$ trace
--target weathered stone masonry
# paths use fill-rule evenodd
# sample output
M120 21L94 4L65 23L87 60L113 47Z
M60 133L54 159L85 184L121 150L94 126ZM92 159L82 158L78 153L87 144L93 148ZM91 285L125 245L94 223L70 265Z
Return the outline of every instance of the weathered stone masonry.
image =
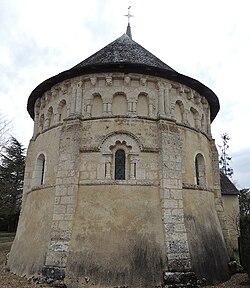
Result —
M179 282L196 288L196 278L206 278L211 284L228 278L226 247L228 232L225 224L220 190L217 152L211 134L210 124L218 112L219 104L217 97L210 89L197 81L178 73L135 42L125 34L98 52L69 70L47 80L37 87L31 94L28 101L28 110L34 121L34 129L28 152L25 176L24 199L16 238L10 254L8 265L11 270L19 275L36 276L62 281L69 287L76 288L93 286L100 287L171 287Z

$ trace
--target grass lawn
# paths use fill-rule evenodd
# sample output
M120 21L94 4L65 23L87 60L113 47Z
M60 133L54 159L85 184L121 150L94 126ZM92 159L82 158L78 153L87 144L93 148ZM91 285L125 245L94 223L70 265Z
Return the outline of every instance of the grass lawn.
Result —
M15 232L7 232L1 231L0 234L0 243L9 242L13 241L15 236Z

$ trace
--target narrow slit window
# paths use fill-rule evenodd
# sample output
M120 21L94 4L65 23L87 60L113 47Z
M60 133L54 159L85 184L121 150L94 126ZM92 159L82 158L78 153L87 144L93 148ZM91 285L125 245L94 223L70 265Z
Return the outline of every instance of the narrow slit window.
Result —
M115 156L115 180L125 180L125 151L121 149L120 149L116 151Z
M200 181L199 176L199 166L197 156L195 159L195 166L196 180L196 184L199 185L200 185L200 183L199 179Z
M196 155L195 160L195 168L196 184L199 186L205 186L206 184L206 178L205 163L204 158L200 153Z
M41 179L41 183L39 184L43 185L44 183L44 179L45 165L45 159L43 159L42 164Z

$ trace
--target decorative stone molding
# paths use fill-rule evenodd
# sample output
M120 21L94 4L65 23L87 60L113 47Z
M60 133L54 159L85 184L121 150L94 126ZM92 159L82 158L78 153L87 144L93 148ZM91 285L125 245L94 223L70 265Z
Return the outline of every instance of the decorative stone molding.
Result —
M107 135L102 141L99 146L99 148L102 154L110 154L111 152L110 147L111 147L118 141L121 143L126 142L127 147L128 146L131 146L131 150L130 153L135 154L139 153L143 148L141 147L143 147L139 139L134 135L126 131L118 131L114 132L111 132L113 133Z

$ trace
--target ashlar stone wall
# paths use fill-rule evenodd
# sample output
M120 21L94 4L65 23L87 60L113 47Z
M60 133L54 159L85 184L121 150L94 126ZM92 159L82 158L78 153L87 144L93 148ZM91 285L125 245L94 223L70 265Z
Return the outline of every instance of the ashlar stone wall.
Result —
M53 87L39 98L35 104L34 132L29 146L25 178L23 210L28 202L36 200L36 195L51 191L48 206L50 213L46 216L48 237L44 239L42 256L36 265L45 277L65 278L65 270L68 274L65 279L77 287L73 279L75 274L82 281L91 274L94 282L98 282L99 287L109 287L105 276L105 261L109 263L111 255L123 260L124 277L119 273L119 281L111 283L116 286L129 284L133 287L143 282L160 286L159 271L182 272L193 270L200 275L207 276L205 267L200 271L196 271L198 266L193 264L196 254L193 227L188 216L192 217L197 222L202 209L196 214L190 213L193 203L188 201L190 192L193 199L201 199L205 194L211 208L207 210L208 223L205 227L199 226L200 232L199 244L202 240L202 235L207 235L211 232L215 239L220 239L220 245L223 251L224 238L227 234L227 228L223 224L223 209L217 172L218 161L216 148L212 139L210 129L210 114L208 102L203 96L186 86L166 79L138 74L109 73L86 75L67 80ZM19 273L18 267L14 265L14 255L27 260L25 266L26 275L33 275L33 262L26 257L27 249L18 252L19 243L29 243L29 236L24 233L28 215L22 212L15 242L12 249L9 262L15 272ZM123 150L125 175L123 180L116 179L115 172L116 151ZM156 259L142 259L136 264L139 271L147 271L133 276L135 251L133 247L137 247L136 252L140 255L158 255ZM86 268L87 250L88 246L96 262L91 264L104 274L92 272ZM106 239L97 248L93 243L102 237L97 228L102 223ZM106 249L109 232L118 244ZM116 267L110 265L111 273L118 276ZM45 201L39 215L46 212ZM34 225L40 226L38 219L34 218ZM76 271L72 268L75 264L81 270ZM98 262L98 252L104 260ZM86 234L80 226L87 227ZM88 214L88 209L92 212L93 217ZM127 218L131 220L124 226Z

